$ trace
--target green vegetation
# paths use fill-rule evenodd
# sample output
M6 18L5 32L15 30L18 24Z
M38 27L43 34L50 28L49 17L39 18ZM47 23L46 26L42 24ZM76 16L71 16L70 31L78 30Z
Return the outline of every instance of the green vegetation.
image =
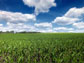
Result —
M23 33L14 34L10 33L1 33L0 36L0 63L84 63L84 33L29 33L31 34L27 33L23 34Z

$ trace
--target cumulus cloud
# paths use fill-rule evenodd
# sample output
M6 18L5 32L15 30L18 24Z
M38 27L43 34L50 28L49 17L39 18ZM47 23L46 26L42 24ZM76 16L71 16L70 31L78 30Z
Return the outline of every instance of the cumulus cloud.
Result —
M72 24L78 21L80 21L80 18L83 14L84 16L84 7L80 8L74 8L76 7L69 9L69 11L64 14L64 15L60 17L56 17L54 21L52 22L55 23L63 25L67 25Z
M52 24L47 22L43 22L45 23L35 23L34 25L37 27L46 27L51 28L52 26Z
M43 23L34 23L36 24L33 23L32 25L28 23L27 24L25 23L31 21L29 22L33 21L37 20L36 19L35 15L31 14L25 14L17 12L16 13L12 12L4 11L0 11L0 19L1 23L3 21L5 21L5 26L2 25L4 24L0 24L0 31L6 32L7 31L13 31L18 32L25 31L32 32L30 31L43 32L50 32L51 30L52 29L48 29L52 27L52 24L47 22ZM40 30L39 28L40 26ZM41 27L42 27L42 28L41 29Z
M25 14L17 12L12 12L4 11L0 11L0 21L12 22L16 22L14 23L18 22L22 22L35 21L36 19L35 15L31 14Z
M56 23L60 25L67 25L72 24L77 21L79 21L79 19L77 18L73 18L62 16L63 17L58 17L52 22L55 23Z
M46 28L44 29L37 29L38 32L40 32L47 33L45 32L49 33L54 31L50 28Z
M84 22L76 22L78 23L74 23L73 26L80 29L84 29Z
M65 27L59 27L53 28L53 27L52 23L45 22L39 23L33 23L33 25L32 25L28 23L27 24L25 23L31 21L29 22L34 21L36 20L36 16L32 14L25 14L18 12L12 12L4 11L0 11L0 21L5 21L6 23L5 27L4 24L0 24L0 31L4 31L2 32L9 31L13 31L17 32L26 31L31 32L29 31L43 32L84 32L84 22L80 22L80 18L83 14L84 16L84 7L82 8L72 8L66 13L62 16L60 17L56 17L56 19L52 22L55 23L56 23L60 25L67 25L71 24L75 27L77 28L77 29ZM30 4L30 6L35 7L36 3L34 5ZM38 13L42 12L44 11L39 10L41 11L37 12ZM44 8L44 7L41 9L45 11L43 8ZM38 0L37 0L38 2L40 1ZM50 8L46 9L49 10L49 9ZM31 2L30 0L27 1L30 1ZM32 4L33 2L32 0Z
M4 24L0 24L0 27L4 26L2 25Z
M77 33L84 33L84 29L78 29L74 30L68 32Z
M7 22L7 26L0 26L0 31L6 32L6 31L22 32L22 31L26 31L26 32L53 32L52 28L51 28L51 24L50 27L48 27L49 25L46 26L41 26L45 28L42 28L40 27L41 25L40 26L30 25L30 24L24 24L24 23L10 23L10 22ZM48 23L47 24L48 24ZM40 28L39 27L40 27Z
M51 33L49 32L53 32L52 25L52 23L44 22L40 23L35 23L34 26L38 29L36 31L45 33L47 32Z
M5 24L5 26L3 26L4 23L0 24L0 31L4 31L2 32L9 31L13 31L17 32L24 31L34 31L35 30L34 26L27 24L24 23L34 21L36 20L36 16L32 14L24 14L19 12L15 12L1 11L0 9L0 21L3 22L4 20Z
M55 31L60 32L69 32L74 30L74 28L62 27L57 27L52 29Z
M55 0L23 0L24 4L30 7L35 7L35 13L36 15L40 13L40 12L44 12L42 13L47 12L48 12L51 7L56 6Z
M80 8L73 7L75 8L71 8L65 15L66 17L70 17L75 18L82 16L84 13L84 7Z
M14 23L7 22L7 26L2 26L0 27L0 31L6 32L7 31L14 31L17 32L26 31L30 32L28 31L35 31L35 27L27 24L21 23L14 24Z

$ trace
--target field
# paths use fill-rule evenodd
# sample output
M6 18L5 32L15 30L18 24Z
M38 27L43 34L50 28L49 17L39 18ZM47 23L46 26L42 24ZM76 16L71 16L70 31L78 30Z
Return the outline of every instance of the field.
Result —
M84 33L29 33L31 34L27 33L23 34L23 33L14 34L10 33L4 33L0 34L0 63L84 63Z

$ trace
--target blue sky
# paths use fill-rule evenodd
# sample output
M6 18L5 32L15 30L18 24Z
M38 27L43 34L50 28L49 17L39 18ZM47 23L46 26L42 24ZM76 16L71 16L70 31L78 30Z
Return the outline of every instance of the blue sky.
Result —
M0 31L4 31L2 32L9 31L13 31L17 32L26 31L30 31L45 32L84 32L84 0L0 0Z

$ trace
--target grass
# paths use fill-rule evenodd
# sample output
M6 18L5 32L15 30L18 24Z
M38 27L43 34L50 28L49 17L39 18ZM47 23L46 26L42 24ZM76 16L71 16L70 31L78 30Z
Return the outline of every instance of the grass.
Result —
M32 34L34 33L29 34L25 33L27 34L17 34L5 33L3 34L4 33L0 34L0 63L84 63L84 33L36 33Z

